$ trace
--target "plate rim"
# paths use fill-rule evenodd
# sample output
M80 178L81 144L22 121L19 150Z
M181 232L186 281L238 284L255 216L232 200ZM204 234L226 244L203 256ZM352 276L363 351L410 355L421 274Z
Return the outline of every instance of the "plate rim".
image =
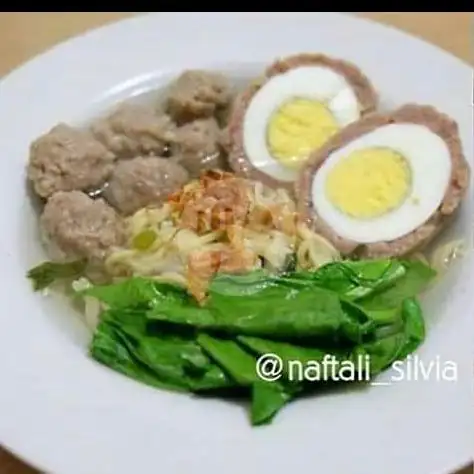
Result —
M11 82L15 82L21 75L28 74L29 69L37 67L47 58L51 60L57 55L71 47L71 45L80 45L83 40L83 45L87 45L88 41L93 42L94 38L104 34L108 34L113 28L120 29L126 28L128 24L143 21L143 17L155 17L157 22L162 20L163 17L169 16L183 15L182 13L176 12L167 13L150 13L134 16L116 21L109 22L104 25L63 41L53 47L31 59L20 67L13 70L0 81L0 104L2 99L2 90L6 88ZM386 30L391 30L414 41L422 43L425 47L429 47L457 62L464 67L470 67L468 64L450 53L418 37L408 33L403 32L394 27L376 22L370 19L343 14L333 13L313 13L310 15L315 15L321 18L321 15L330 15L334 18L339 17L350 17L351 21L368 23ZM22 448L15 449L15 446L11 446L2 439L3 445L10 451L18 457L31 465L46 471L46 466L42 466L28 454L22 455L28 451ZM224 15L235 14L240 16L249 15L261 18L273 14L263 13L234 12ZM197 13L186 13L185 16L195 16ZM460 465L455 468L463 467L464 461ZM306 14L305 12L301 12L297 15ZM288 15L288 13L281 12L282 14ZM296 16L297 12L290 15ZM466 463L470 460L466 458Z

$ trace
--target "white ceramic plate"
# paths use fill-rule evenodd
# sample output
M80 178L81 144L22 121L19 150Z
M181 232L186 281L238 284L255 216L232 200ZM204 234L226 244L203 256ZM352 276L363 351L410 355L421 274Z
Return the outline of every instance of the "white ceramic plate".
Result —
M328 395L291 403L268 428L250 429L243 408L222 401L200 400L155 390L138 384L94 363L86 355L87 331L65 302L52 301L32 293L24 272L43 257L37 239L35 215L25 193L24 174L29 142L59 121L82 121L117 101L162 85L175 73L191 67L216 68L242 79L255 73L278 55L313 50L352 60L366 72L381 92L384 108L411 101L435 105L457 119L467 155L472 165L472 71L467 65L436 48L399 32L364 20L338 14L292 13L255 14L229 13L163 13L136 17L99 29L60 45L23 66L0 82L0 186L1 200L0 217L1 293L5 308L0 314L0 442L45 471L61 474L183 473L204 472L208 474L318 472L329 474L445 474L469 461L472 452L471 387L471 351L473 344L473 291L474 265L467 259L424 299L431 331L418 356L426 361L455 361L458 365L458 382L444 382L432 375L428 381L410 380L357 392ZM473 210L472 193L452 231L471 240Z

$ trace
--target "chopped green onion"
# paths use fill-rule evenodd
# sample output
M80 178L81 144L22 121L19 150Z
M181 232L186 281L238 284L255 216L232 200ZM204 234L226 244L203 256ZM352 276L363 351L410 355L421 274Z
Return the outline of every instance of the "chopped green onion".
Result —
M156 232L152 229L148 229L141 232L134 237L132 243L133 248L144 251L150 248L156 240L158 236Z

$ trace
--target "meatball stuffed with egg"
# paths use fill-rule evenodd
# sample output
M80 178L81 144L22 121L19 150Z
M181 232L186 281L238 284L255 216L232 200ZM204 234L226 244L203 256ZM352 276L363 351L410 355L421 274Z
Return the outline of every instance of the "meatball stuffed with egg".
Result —
M433 239L455 213L467 191L471 172L463 152L457 125L451 118L430 106L408 104L392 112L384 114L374 114L348 126L312 155L301 171L297 184L298 204L300 215L314 230L328 239L345 255L357 255L364 258L391 257L400 257L421 249Z
M313 150L318 149L343 128L376 109L378 100L376 91L367 77L354 65L346 61L332 58L321 54L300 54L278 60L267 69L262 79L253 84L241 94L232 107L227 133L230 166L238 174L261 181L273 187L282 187L291 191L299 170Z

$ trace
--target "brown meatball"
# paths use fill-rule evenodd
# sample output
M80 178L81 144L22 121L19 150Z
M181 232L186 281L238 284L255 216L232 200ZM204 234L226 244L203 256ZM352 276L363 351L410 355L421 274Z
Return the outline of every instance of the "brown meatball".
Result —
M459 208L462 200L466 194L470 178L470 169L464 155L456 122L433 107L415 104L407 104L391 112L372 114L346 127L326 143L323 147L312 154L302 170L295 186L298 197L298 209L300 217L316 232L325 237L344 255L355 253L363 258L401 257L409 254L423 247L433 240L449 221ZM407 234L393 240L364 244L347 239L339 235L317 214L312 202L312 184L315 174L330 155L348 143L382 126L398 123L405 123L421 125L438 135L446 144L450 153L452 164L450 182L442 202L427 221Z
M113 205L125 215L131 214L139 209L151 204L162 204L169 195L183 186L189 179L188 173L183 167L164 158L152 157L138 157L131 160L121 161L115 168L108 186L105 190L104 197Z
M106 147L120 158L130 158L142 155L162 155L169 143L174 138L174 125L168 115L159 115L150 107L134 104L123 104L105 118L94 123L91 128L94 134Z
M171 147L172 156L172 160L180 164L187 169L192 178L198 177L201 171L211 169L224 169L227 165L220 145L221 133L217 121L212 117L207 119L199 119L189 123L179 128L177 132L175 141Z
M216 113L219 109L223 109L229 104L231 97L231 88L226 78L220 74L198 70L189 70L182 73L170 87L168 98L166 105L168 112L176 122L182 123L196 119L210 117Z
M54 257L67 258L86 258L92 261L102 261L114 247L123 243L125 236L125 229L122 220L115 211L103 199L93 200L83 193L79 191L64 192L60 191L51 196L44 208L41 218L42 229L50 248L60 253Z
M112 171L115 158L114 154L107 150L90 132L77 129L61 123L54 127L46 134L40 137L31 144L29 163L27 173L37 194L46 198L58 191L84 190L91 188L99 187L108 177Z

